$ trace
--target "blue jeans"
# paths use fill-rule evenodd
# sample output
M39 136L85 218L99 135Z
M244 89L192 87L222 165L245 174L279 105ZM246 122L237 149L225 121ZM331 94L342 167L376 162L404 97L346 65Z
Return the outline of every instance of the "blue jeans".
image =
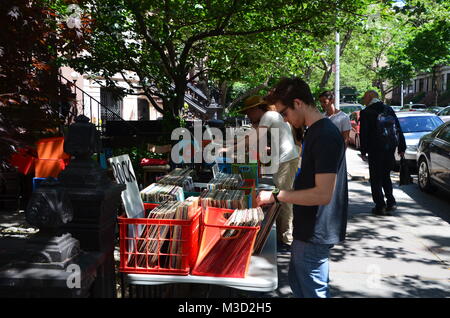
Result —
M298 240L294 240L291 246L291 259L289 269L289 282L295 298L329 298L330 294L328 285L329 281L329 258L330 248L334 245L326 244L315 244L303 242Z

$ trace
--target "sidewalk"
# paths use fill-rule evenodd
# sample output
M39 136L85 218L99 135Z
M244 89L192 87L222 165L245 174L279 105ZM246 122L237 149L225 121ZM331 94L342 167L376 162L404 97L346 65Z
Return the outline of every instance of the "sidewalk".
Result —
M346 240L332 249L330 264L330 280L331 294L333 298L400 297L450 297L450 214L450 201L442 201L430 195L422 194L416 184L398 187L398 174L393 173L394 193L399 207L393 216L374 217L370 212L373 205L369 181L368 163L363 162L355 150L348 148L347 153L347 167L349 175L349 216ZM263 295L263 297L293 297L287 279L290 255L289 250L278 250L279 284L278 290Z
M434 210L445 209L450 212L450 205L445 203L438 206L419 200L423 195L417 188L416 184L398 187L398 174L393 172L394 194L399 207L393 216L375 217L370 212L373 205L368 177L368 167L352 148L347 150L347 164L349 175L349 218L346 242L332 249L330 269L330 282L333 297L450 297L450 224L435 215ZM427 200L434 200L432 196Z
M351 181L349 184L350 216L348 224L346 242L332 249L330 269L330 280L332 295L336 297L450 297L450 225L423 208L400 189L395 188L394 193L399 207L394 216L379 217L371 215L369 211L372 206L370 188L367 182L359 182Z
M450 199L442 198L421 193L416 184L398 187L398 181L394 181L394 193L399 207L394 216L374 217L370 212L373 205L368 178L368 168L353 149L347 149L347 164L349 175L349 216L346 241L332 249L330 267L330 283L332 297L450 297ZM255 293L239 291L239 297L277 297L288 298L292 296L287 278L290 256L289 249L280 249L278 253L278 266L279 278L278 289L270 293ZM6 238L27 236L36 230L26 224L23 213L4 214L0 213L0 237Z

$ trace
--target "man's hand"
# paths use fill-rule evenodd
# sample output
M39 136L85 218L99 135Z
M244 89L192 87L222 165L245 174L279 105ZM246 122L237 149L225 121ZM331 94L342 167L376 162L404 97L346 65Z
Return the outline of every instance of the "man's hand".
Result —
M406 153L403 152L398 152L398 155L402 158L404 158L404 154Z
M361 157L363 161L367 162L368 160L367 156L365 155L367 154L361 154Z
M271 204L275 202L275 200L271 191L261 191L258 195L256 199L257 206L261 206Z

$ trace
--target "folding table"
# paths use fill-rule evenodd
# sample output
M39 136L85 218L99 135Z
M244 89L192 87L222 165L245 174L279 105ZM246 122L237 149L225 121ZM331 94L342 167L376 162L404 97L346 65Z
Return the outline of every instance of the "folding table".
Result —
M276 236L276 228L274 224L272 228L264 247L259 255L251 256L251 259L247 276L244 278L230 278L222 277L200 276L189 275L185 276L170 275L136 274L124 273L125 283L132 285L158 285L176 283L186 283L219 285L246 291L267 292L275 290L278 286L277 259Z

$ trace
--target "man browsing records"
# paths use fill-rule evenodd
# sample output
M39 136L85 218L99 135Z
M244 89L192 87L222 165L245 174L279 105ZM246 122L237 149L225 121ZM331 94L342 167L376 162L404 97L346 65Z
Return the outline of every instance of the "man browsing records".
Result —
M248 116L253 126L257 130L258 139L265 139L268 131L273 128L279 130L279 138L277 141L279 148L279 164L276 170L273 174L273 182L277 188L287 190L292 190L293 181L298 167L299 155L298 146L295 144L290 125L284 121L273 105L268 104L261 96L251 96L244 101L244 107L240 111ZM277 237L278 241L287 245L291 245L293 239L292 234L292 227L293 209L292 204L286 203L282 203L280 207L280 211L276 221L277 231ZM275 156L277 155L274 151L271 155ZM267 129L264 134L262 129Z
M329 297L329 254L332 247L345 239L347 221L348 199L347 179L344 141L337 127L320 113L316 107L308 84L299 78L284 78L274 87L266 98L270 103L274 103L279 114L295 128L308 127L304 137L304 154L301 165L301 171L294 181L294 190L287 190L261 191L257 198L258 206L278 202L293 203L293 234L294 240L291 247L291 259L289 271L289 282L295 297Z

